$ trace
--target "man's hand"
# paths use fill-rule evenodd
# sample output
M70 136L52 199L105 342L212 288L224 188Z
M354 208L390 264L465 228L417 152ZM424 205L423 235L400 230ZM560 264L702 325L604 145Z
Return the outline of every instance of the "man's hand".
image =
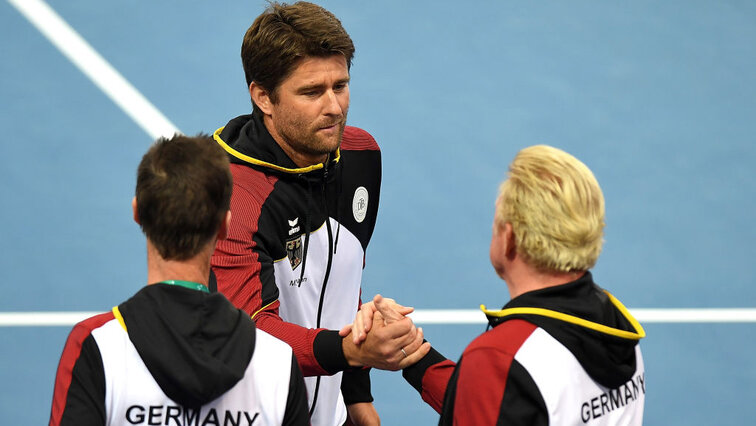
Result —
M357 346L349 335L342 340L342 347L346 358L351 366L368 366L386 370L399 370L413 364L423 357L430 349L430 343L423 343L423 330L415 327L410 318L404 318L388 324L378 310L374 315L371 330L364 341Z
M374 313L377 311L375 304L377 300L383 307L384 313L383 315L385 320L388 316L390 322L400 319L414 311L414 307L407 307L397 304L394 299L384 298L380 294L375 296L371 302L363 303L355 318L355 321L351 324L346 325L340 330L339 334L343 337L347 336L351 331L353 342L357 345L365 340L372 326Z
M365 402L361 403L356 403L347 405L348 418L347 419L346 426L380 426L380 419L376 410L375 409L373 404L369 402Z

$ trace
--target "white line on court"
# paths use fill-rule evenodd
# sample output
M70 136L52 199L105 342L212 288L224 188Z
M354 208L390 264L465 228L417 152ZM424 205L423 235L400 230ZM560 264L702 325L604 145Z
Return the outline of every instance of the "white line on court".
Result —
M163 136L169 137L180 131L171 122L100 55L69 25L48 5L43 0L8 0L20 13L36 27L39 31L89 78L101 90L153 139Z
M629 310L643 324L653 323L756 323L756 308L713 308L691 309L650 309L641 308ZM0 312L0 327L47 326L70 326L82 320L101 312ZM478 310L425 309L415 310L411 316L414 322L419 325L446 324L486 324L485 314Z
M686 308L672 309L659 309L638 308L629 310L640 323L747 323L756 322L756 308L712 308L690 309ZM484 314L478 310L446 310L426 309L417 311L410 315L416 324L482 324L487 322Z

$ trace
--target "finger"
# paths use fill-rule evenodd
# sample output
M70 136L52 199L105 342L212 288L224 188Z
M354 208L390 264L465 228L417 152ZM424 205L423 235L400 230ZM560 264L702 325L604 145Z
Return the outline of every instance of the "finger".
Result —
M381 333L390 339L397 340L397 344L402 344L402 346L410 343L414 338L416 334L416 329L410 318L405 317L399 320L387 324L380 329ZM380 320L380 318L377 314L373 321Z
M367 332L371 329L373 316L375 309L373 302L363 303L358 311L354 322L352 328L353 340L355 344L359 344L360 342L364 341L367 336Z
M398 321L405 318L395 307L400 305L398 305L387 302L383 299L375 301L375 307L381 314L385 319L387 323Z
M396 311L403 315L405 315L414 311L414 307L406 307L397 303L394 299L383 297L379 294L374 297L373 302L374 306L376 302L380 303L385 307L387 307Z
M415 311L413 307L406 307L399 305L398 306L397 310L401 315L405 316Z
M410 366L414 364L424 357L430 350L431 346L429 342L425 342L420 346L418 350L409 355L401 361L399 363L399 368L403 369Z
M355 344L359 344L364 338L364 331L365 327L364 325L363 318L360 311L358 313L352 326L352 332L353 340Z
M404 306L398 303L394 299L382 297L381 305L382 304L389 307L402 314L405 315L414 311L414 307Z
M367 303L363 305L358 313L362 320L362 327L364 332L367 332L371 330L373 316L376 311L375 305L372 301Z
M397 370L413 364L426 355L430 348L430 344L427 342L423 342L424 339L423 334L421 329L418 329L414 339L405 346L399 345L388 353L390 354L386 359L388 365L387 369L392 370ZM419 356L414 354L420 352ZM405 361L407 359L411 360L409 362Z
M348 324L344 326L339 330L339 336L344 337L348 336L349 332L353 332L353 328L352 324Z
M424 336L421 328L417 328L417 334L415 338L411 343L407 345L402 347L404 349L405 353L409 355L413 353L420 348L424 340Z

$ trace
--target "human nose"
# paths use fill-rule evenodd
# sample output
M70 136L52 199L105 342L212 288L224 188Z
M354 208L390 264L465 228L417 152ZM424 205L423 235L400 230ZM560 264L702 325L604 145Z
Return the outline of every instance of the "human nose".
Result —
M338 94L331 90L327 90L324 96L324 113L327 115L342 115L343 110L339 101Z

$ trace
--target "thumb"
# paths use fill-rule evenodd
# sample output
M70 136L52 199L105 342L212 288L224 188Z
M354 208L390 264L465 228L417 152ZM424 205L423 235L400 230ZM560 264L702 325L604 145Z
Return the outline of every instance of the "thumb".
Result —
M374 303L375 307L385 320L387 324L403 319L404 317L396 308L398 305L389 302L381 296L377 295L374 299Z

